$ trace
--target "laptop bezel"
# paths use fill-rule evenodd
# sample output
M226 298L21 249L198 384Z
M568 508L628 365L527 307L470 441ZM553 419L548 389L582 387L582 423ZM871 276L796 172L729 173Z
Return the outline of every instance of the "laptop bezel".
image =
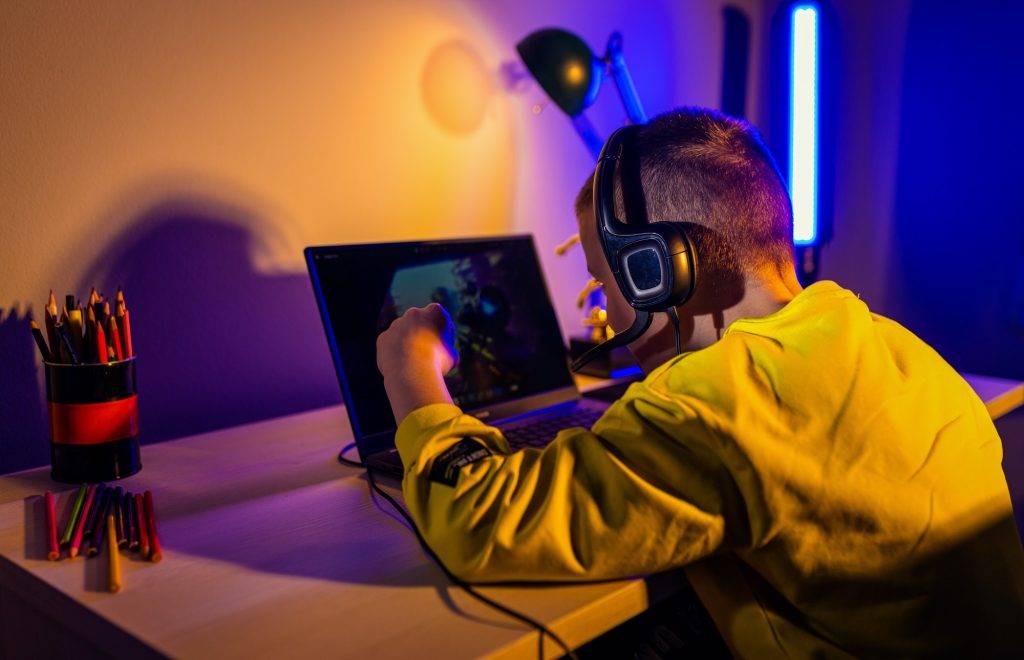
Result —
M349 385L316 264L318 255L332 255L377 249L381 250L401 248L413 251L418 249L435 250L461 245L481 245L527 241L533 254L534 261L539 273L546 302L554 311L549 290L532 234L516 234L502 236L379 243L370 242L339 245L308 246L303 251L317 305L324 328L346 411L360 459L365 461L369 456L394 449L395 429L365 435L360 427ZM540 392L510 401L463 410L467 413L489 423L493 423L535 412L557 405L579 400L581 396L569 369L568 353L565 368L571 385ZM560 326L556 325L560 343L566 345Z

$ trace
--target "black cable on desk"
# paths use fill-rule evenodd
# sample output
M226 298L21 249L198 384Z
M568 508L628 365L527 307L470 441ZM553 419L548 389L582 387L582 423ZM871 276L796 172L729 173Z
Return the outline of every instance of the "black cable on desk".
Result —
M348 466L365 469L371 489L390 503L393 508L408 522L422 548L442 570L451 582L482 603L504 614L536 629L540 637L539 654L543 658L543 639L545 635L549 636L564 650L566 655L574 660L576 656L570 647L556 634L538 621L490 598L477 591L472 585L453 574L429 545L418 529L410 514L389 494L378 485L373 474L374 468L361 462L346 458L345 454L355 448L355 443L351 443L342 448L337 457L339 462Z

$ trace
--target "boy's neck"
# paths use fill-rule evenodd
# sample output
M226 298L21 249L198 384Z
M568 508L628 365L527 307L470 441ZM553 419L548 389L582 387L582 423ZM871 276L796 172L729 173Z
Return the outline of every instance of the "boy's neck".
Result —
M746 279L743 296L736 304L728 308L702 314L695 314L689 311L685 305L678 309L684 341L683 352L689 352L708 347L720 339L726 328L733 322L742 318L760 318L777 312L792 300L802 289L794 274L788 277L764 277L754 276ZM651 328L640 341L631 346L634 355L644 372L648 373L676 355L674 331L665 314L656 314Z

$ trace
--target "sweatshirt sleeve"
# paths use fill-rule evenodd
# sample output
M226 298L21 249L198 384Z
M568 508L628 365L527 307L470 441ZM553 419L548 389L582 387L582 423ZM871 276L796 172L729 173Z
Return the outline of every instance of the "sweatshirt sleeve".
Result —
M465 414L453 404L432 404L411 413L398 428L396 444L405 467L403 490L406 502L419 529L450 570L464 579L481 582L547 580L583 580L610 579L661 571L699 559L727 543L739 543L748 533L739 492L721 461L718 441L692 407L638 383L590 429L564 429L547 448L510 451L501 431Z

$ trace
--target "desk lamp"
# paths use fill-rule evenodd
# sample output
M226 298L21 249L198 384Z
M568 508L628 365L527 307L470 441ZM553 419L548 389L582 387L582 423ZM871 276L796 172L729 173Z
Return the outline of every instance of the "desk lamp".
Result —
M595 101L602 84L610 74L614 81L630 122L645 123L647 119L627 68L622 51L622 35L616 31L609 37L604 58L598 58L581 38L574 34L558 28L547 28L531 33L517 44L517 50L527 68L552 101L570 117L574 128L596 160L604 143L584 112Z

